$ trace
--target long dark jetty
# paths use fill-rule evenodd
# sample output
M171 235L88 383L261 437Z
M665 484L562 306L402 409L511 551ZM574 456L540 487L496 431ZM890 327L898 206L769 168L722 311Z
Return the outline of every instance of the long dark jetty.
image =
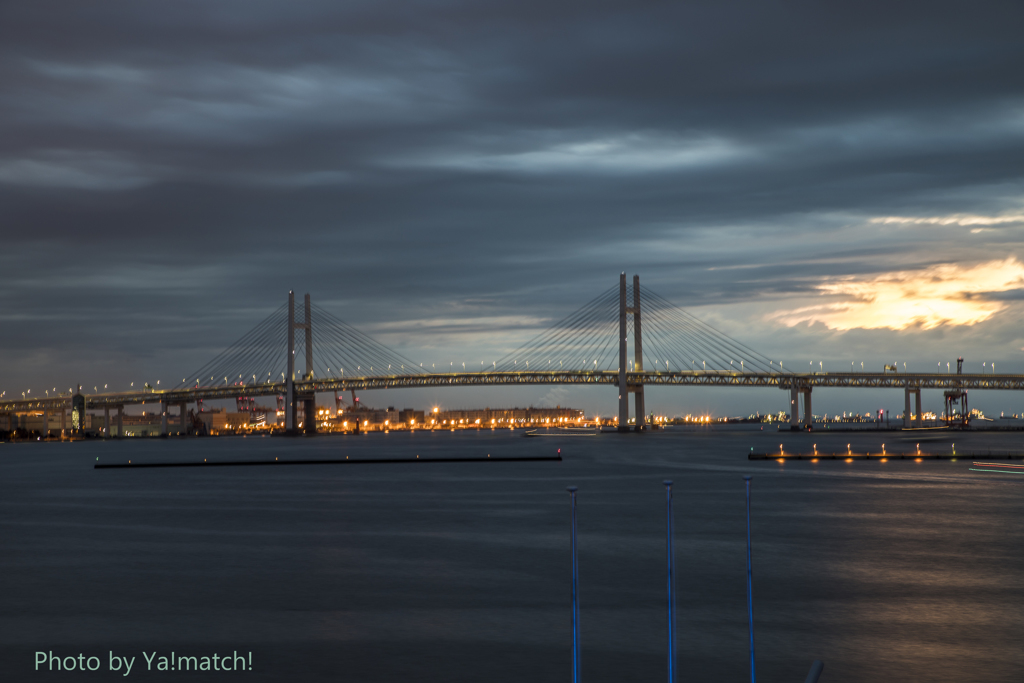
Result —
M493 458L489 456L477 457L407 458L306 459L230 461L141 462L137 463L96 463L93 469L169 468L180 467L264 466L307 465L400 464L405 463L457 463L480 462L523 462L562 461L561 455L553 456L530 456Z

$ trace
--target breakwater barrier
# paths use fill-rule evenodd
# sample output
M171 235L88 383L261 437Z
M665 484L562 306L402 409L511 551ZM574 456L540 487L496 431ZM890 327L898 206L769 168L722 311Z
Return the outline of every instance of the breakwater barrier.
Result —
M187 467L262 466L307 465L351 465L421 463L515 462L561 461L563 457L559 454L552 456L534 456L493 458L489 455L477 457L459 457L421 458L417 456L413 458L356 458L334 459L301 459L233 461L227 460L167 462L142 462L96 463L94 469L174 468Z

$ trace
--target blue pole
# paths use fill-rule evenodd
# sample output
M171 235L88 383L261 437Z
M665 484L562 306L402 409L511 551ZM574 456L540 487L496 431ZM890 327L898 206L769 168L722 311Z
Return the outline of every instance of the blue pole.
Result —
M672 518L672 480L664 480L664 484L666 488L667 502L667 587L668 595L667 599L668 621L668 683L675 683L675 612L674 589L674 577L673 566L674 556L672 543L673 539Z
M746 488L746 508L747 530L747 598L749 633L750 669L751 683L756 683L754 632L752 605L752 575L751 552L750 513L750 498L751 476L747 475L744 477Z
M580 659L579 626L578 584L577 535L576 502L577 487L571 485L568 489L571 500L571 542L572 564L572 628L573 650L573 683L580 683Z

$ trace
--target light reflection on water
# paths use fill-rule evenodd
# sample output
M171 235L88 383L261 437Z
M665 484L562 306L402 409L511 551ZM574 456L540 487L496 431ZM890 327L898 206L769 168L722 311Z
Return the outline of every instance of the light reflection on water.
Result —
M256 665L249 680L323 680L564 681L571 671L567 484L578 485L583 677L588 681L662 680L665 645L663 478L675 480L679 680L741 680L747 676L743 473L753 473L754 592L759 675L764 680L802 680L812 659L825 660L823 683L880 680L934 681L1017 680L1024 663L1024 545L1022 483L1010 475L969 472L970 461L747 462L748 450L827 451L901 450L896 433L783 433L756 429L684 430L582 439L525 439L511 432L384 434L349 437L181 440L0 446L0 524L4 539L3 573L10 590L0 608L0 671L29 671L35 649L103 654L159 650L190 654L251 649ZM564 462L304 466L200 469L93 470L94 461L213 459L547 455L561 447ZM1024 433L955 435L958 451L1024 449Z

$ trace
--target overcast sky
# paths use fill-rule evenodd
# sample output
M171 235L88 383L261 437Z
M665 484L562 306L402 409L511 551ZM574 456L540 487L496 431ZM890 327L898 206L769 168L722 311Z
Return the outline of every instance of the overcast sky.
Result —
M925 370L963 355L980 371L983 360L1024 373L1024 68L1024 6L1019 1L903 3L627 2L144 2L35 2L0 4L0 390L153 381L197 368L298 291L419 362L492 359L615 284L621 271L769 356L836 369L898 361ZM499 389L430 401L499 404L575 397L542 387L516 394ZM726 401L683 391L658 396L669 411ZM761 392L739 407L785 408L780 392ZM581 396L576 402L612 414L615 401Z

